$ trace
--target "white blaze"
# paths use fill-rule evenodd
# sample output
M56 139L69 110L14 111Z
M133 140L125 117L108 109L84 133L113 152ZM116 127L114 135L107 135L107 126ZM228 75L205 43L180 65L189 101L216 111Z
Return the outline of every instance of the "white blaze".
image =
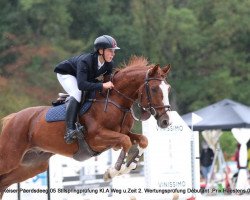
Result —
M169 88L171 86L167 85L163 80L159 86L161 88L163 95L163 105L170 105L169 100L168 94ZM168 111L168 108L166 108L166 111Z

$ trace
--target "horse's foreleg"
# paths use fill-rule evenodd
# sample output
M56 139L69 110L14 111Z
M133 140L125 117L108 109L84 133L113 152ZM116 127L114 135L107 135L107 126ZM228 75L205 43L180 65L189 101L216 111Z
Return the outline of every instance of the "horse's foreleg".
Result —
M144 149L139 146L128 161L126 162L127 156L128 158L128 153L127 153L123 150L122 149L115 165L115 167L112 167L108 168L104 174L104 179L105 181L109 181L116 176L129 173L130 171L135 169L137 166L137 164L144 151Z
M130 137L124 134L117 132L112 131L107 129L102 129L97 135L95 138L96 139L92 142L91 143L91 148L96 151L98 152L102 152L103 150L103 146L114 148L118 148L117 147L121 148L127 153L131 147L132 145L130 138ZM101 149L97 148L100 147L101 147Z
M148 141L147 137L141 134L137 134L130 132L126 135L128 135L130 139L133 144L138 144L141 148L145 149L148 145Z
M126 164L122 173L124 174L128 173L132 170L136 169L136 168L141 156L143 155L144 151L144 149L140 147L137 147L137 149L133 154Z
M136 150L127 162L126 164L124 163L122 167L123 171L119 173L121 174L125 174L128 173L136 168L140 158L143 155L144 151L148 144L148 140L147 139L144 135L140 134L136 134L129 132L128 135L130 138L133 144L138 144L138 146Z
M121 150L120 154L116 162L115 167L112 167L108 168L104 174L104 179L105 181L109 181L110 180L116 176L117 176L123 173L125 166L125 161L127 157L128 153L127 153L123 150Z
M108 169L106 171L104 175L104 180L109 180L116 176L128 173L132 170L135 169L140 158L143 154L144 150L147 146L148 145L148 141L146 137L144 135L140 134L135 134L130 132L126 135L130 138L130 140L133 144L137 144L139 145L137 148L136 152L134 152L132 156L128 161L127 164L125 161L128 155L128 153L123 149L121 152L115 165L115 167L111 167Z
M112 131L106 129L102 129L102 130L98 135L98 137L96 137L95 144L95 146L98 146L99 142L102 147L104 145L109 146L112 148L122 148L122 150L119 157L115 167L112 167L107 170L104 175L104 179L107 180L108 180L119 174L119 173L124 170L121 167L123 166L124 160L125 160L129 150L132 146L131 140L130 139L127 135L120 133Z

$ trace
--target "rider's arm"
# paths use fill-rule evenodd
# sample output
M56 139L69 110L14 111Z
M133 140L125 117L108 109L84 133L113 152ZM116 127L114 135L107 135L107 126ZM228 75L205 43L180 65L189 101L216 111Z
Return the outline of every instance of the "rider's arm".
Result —
M79 61L77 65L77 82L79 90L85 91L98 90L102 90L103 86L103 84L102 83L98 83L90 82L88 80L88 76L92 75L90 74L91 72L89 64L86 61L82 60L83 61Z

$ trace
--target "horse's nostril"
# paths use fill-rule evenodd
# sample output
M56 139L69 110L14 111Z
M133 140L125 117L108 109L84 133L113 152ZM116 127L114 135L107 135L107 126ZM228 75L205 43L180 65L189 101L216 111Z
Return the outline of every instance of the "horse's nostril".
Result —
M168 126L168 121L167 120L163 120L161 124L161 126L165 128L166 127Z
M161 117L157 119L157 123L159 127L164 128L168 127L169 125L169 119L168 115L162 115Z
M167 120L163 120L162 124L163 122L163 125L168 125L168 121Z
M168 127L169 123L168 120L160 120L159 122L158 120L158 125L159 127L164 128Z

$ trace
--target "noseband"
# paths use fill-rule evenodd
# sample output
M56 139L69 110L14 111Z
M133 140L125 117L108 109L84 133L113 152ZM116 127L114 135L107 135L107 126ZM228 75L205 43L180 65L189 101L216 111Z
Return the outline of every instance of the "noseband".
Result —
M157 109L166 108L168 109L165 111L170 111L171 109L170 105L157 106L153 106L152 101L152 96L150 92L150 88L149 83L151 80L164 81L164 79L158 78L149 78L149 75L150 69L149 69L146 74L145 81L143 85L145 85L147 101L148 107L144 107L141 102L141 97L139 101L140 102L137 102L131 98L122 93L118 90L114 88L112 89L122 96L127 99L133 102L134 104L135 102L139 105L137 106L141 108L145 111L149 112L151 115L156 116L157 112L156 111ZM112 81L115 74L114 74L111 79L111 81ZM141 94L140 97L142 96Z

